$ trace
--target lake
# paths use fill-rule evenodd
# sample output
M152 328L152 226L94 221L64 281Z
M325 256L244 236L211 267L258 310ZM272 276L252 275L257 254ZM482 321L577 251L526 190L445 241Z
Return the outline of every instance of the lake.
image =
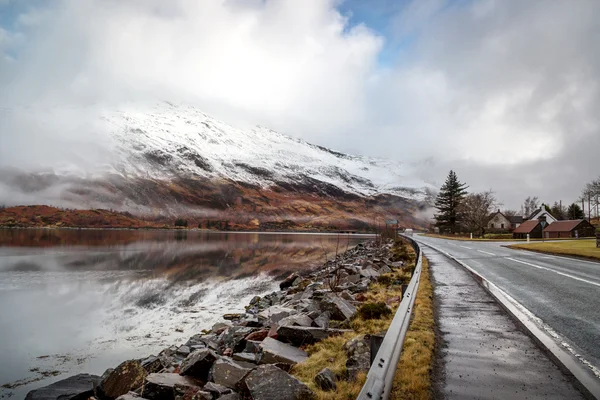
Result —
M0 398L23 398L28 391L79 372L86 372L101 375L107 367L114 367L124 360L145 357L173 344L183 343L192 335L210 327L225 313L242 311L252 297L278 290L278 282L290 272L318 267L335 254L370 238L370 236L348 235L182 231L8 229L0 229L0 352L3 356L0 371Z

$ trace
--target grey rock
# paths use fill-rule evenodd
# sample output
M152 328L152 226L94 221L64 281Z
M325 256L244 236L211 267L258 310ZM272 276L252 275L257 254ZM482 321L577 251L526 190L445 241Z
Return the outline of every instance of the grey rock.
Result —
M220 339L220 341L225 348L231 348L234 352L238 352L242 351L245 347L245 342L244 338L259 329L253 327L235 326L224 331Z
M54 400L58 399L65 400L73 400L86 399L94 395L93 389L100 381L100 377L96 375L83 374L79 374L59 381L44 387L30 391L25 398L27 400Z
M240 353L234 353L232 357L234 361L241 361L251 363L256 363L257 361L257 354L255 353L242 352Z
M329 323L331 315L331 312L327 311L323 313L322 313L316 318L314 320L314 324L319 327L321 328L325 328L325 329L329 327Z
M379 269L379 273L381 274L385 274L390 273L392 272L391 268L386 265L385 265Z
M359 271L360 276L370 278L376 278L380 276L381 274L377 271L374 269L370 267L365 268L360 270Z
M148 373L153 373L160 372L163 368L164 370L164 365L162 360L160 357L154 356L153 355L141 361L142 368Z
M203 392L204 391L211 393L212 397L215 398L221 398L225 395L234 393L233 390L227 387L212 382L208 382L203 388Z
M272 365L263 365L254 370L245 378L244 383L253 400L307 400L316 398L315 394L303 383L279 368Z
M329 294L321 303L321 308L327 311L331 311L331 320L337 320L342 321L352 319L357 312L357 310L352 304L345 300L333 294Z
M252 369L253 368L248 368L240 362L235 361L229 358L223 357L215 362L211 370L211 381L220 385L233 389L235 389L239 384Z
M113 400L122 395L126 394L130 391L139 388L144 384L144 380L147 374L146 370L142 366L140 362L136 360L129 360L122 363L103 379L96 389L96 396L101 399Z
M211 332L215 334L219 334L222 332L226 329L233 326L233 324L231 322L227 321L223 322L218 322L213 325L211 329Z
M183 345L177 349L176 354L186 357L190 354L191 350L189 346Z
M298 347L307 344L313 344L331 336L340 335L351 330L333 329L326 329L318 327L281 326L277 328L277 337L279 341L286 343L290 343Z
M187 388L196 391L201 389L202 382L188 376L184 376L174 373L154 373L148 375L143 389L143 393L146 398L150 400L175 400L175 389L177 385L178 391Z
M262 341L247 340L244 352L249 353L258 353L262 350L260 350L260 345Z
M262 352L259 364L273 364L279 362L289 364L295 364L306 360L308 357L307 353L297 348L274 339L266 337L260 345Z
M357 337L345 343L344 348L346 350L347 358L346 366L349 378L354 379L359 372L367 372L370 368L370 345L368 337Z
M312 319L303 313L297 314L291 315L280 320L277 324L280 326L304 326L308 327L312 325Z
M218 356L212 351L207 349L203 349L192 352L183 362L180 367L180 375L187 375L201 380L205 382L208 381L208 375L211 368Z
M266 309L258 314L259 317L267 320L272 323L277 323L282 319L294 313L295 311L294 309L283 307L275 305Z
M337 388L336 380L335 376L332 371L327 368L323 368L315 377L314 380L317 385L323 390L328 391L336 390Z

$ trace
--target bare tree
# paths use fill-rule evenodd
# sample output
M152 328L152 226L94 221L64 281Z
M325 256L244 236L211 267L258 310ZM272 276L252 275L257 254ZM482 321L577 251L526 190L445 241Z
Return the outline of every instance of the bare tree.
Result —
M530 196L525 199L525 200L522 206L521 207L521 211L522 213L525 218L532 214L538 207L539 209L539 198L536 196L532 197Z
M518 211L509 209L505 210L504 209L503 214L507 217L513 217L518 215Z
M498 205L498 203L493 191L490 190L485 192L468 194L464 199L461 205L460 210L464 227L471 232L483 232L488 222L490 215Z

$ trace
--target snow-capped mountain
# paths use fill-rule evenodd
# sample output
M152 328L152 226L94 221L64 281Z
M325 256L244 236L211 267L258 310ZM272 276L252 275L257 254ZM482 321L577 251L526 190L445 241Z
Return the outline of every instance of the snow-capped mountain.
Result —
M366 196L387 193L414 199L422 199L427 184L411 176L411 167L395 161L343 154L262 127L246 130L238 129L211 117L191 106L160 103L148 109L125 110L103 113L102 117L110 126L110 133L116 141L120 160L113 163L116 172L125 176L142 176L157 179L167 179L175 174L213 179L223 179L255 185L265 188L287 183L304 183L315 180L332 185L346 192Z
M199 225L210 219L232 221L240 227L262 227L311 229L317 227L341 225L363 227L387 217L404 218L414 222L414 211L423 207L430 185L417 178L412 166L396 161L344 154L264 128L238 129L207 115L193 106L163 102L148 106L132 105L116 109L54 110L29 110L11 111L11 118L17 122L35 120L34 128L38 139L23 141L22 151L16 149L13 153L27 155L37 163L37 167L23 167L4 162L12 153L3 148L4 160L0 160L0 205L48 205L81 209L109 209L129 212L163 221L185 215ZM0 124L1 133L21 131L19 124Z

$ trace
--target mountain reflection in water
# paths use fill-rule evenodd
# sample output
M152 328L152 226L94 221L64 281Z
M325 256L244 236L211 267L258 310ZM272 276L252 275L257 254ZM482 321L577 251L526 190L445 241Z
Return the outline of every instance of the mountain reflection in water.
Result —
M241 233L224 233L193 231L177 231L0 229L0 352L5 358L0 367L0 385L9 383L12 389L0 388L0 396L10 393L21 399L31 389L45 385L79 371L99 374L127 359L144 357L172 344L180 343L219 320L223 313L243 311L250 298L278 290L278 279L289 272L316 267L335 254L369 238L364 236L339 235Z

